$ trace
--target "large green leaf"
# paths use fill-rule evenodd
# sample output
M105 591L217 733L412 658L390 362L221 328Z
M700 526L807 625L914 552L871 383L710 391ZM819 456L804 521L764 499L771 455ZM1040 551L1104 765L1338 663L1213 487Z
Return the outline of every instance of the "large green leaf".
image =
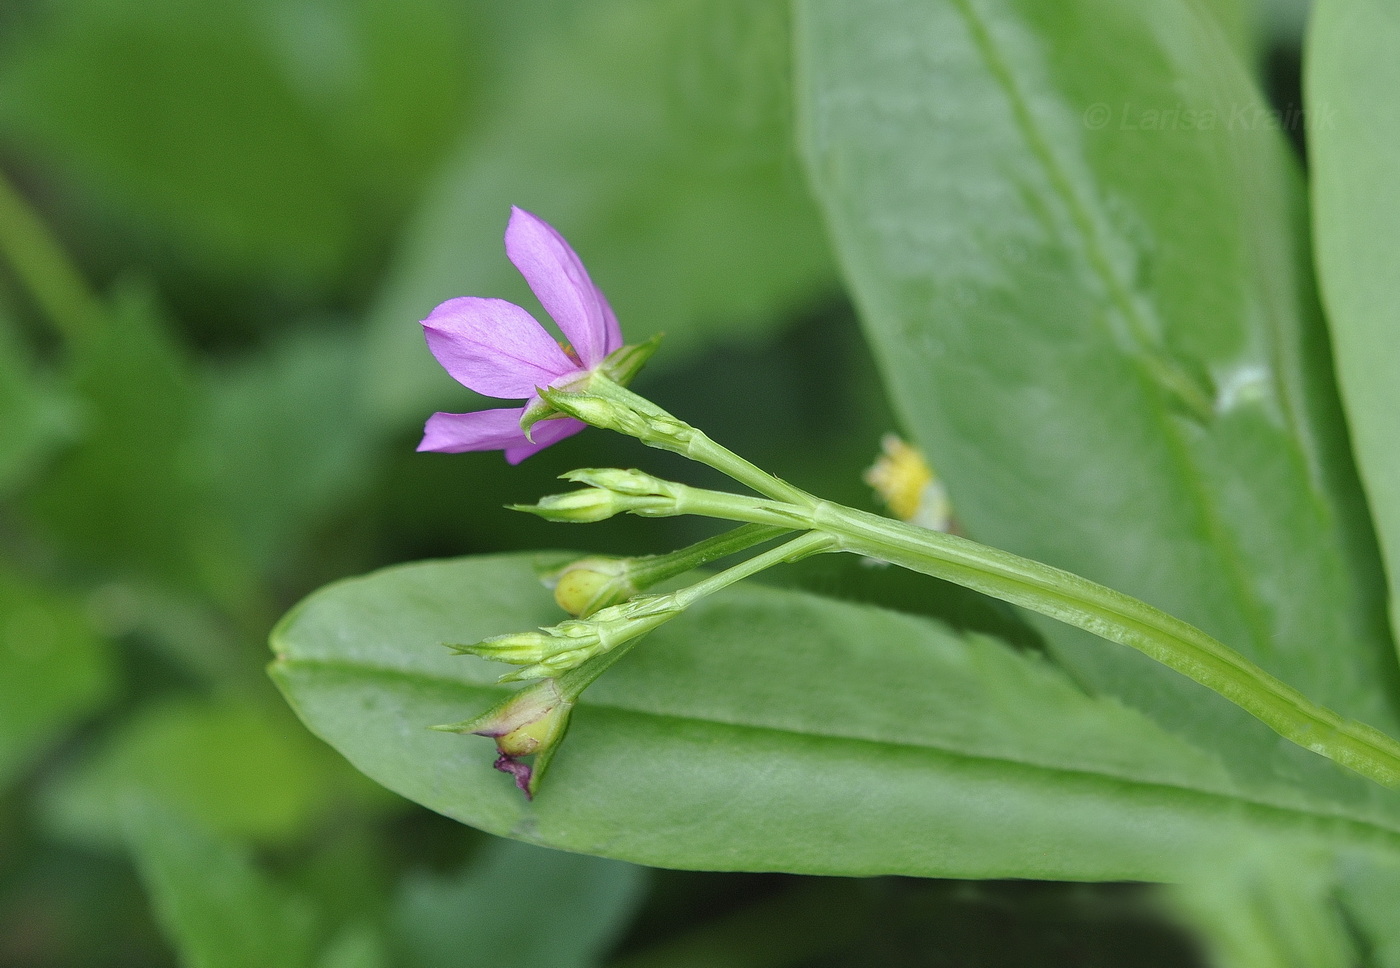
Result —
M263 843L290 841L301 835L334 808L374 794L374 789L338 764L324 748L299 731L284 710L264 710L247 703L229 701L201 703L187 698L146 705L48 783L41 796L48 828L64 838L105 847L120 841L125 805L133 796L180 811L215 833Z
M618 312L625 333L635 342L665 330L666 352L656 363L717 336L751 338L832 289L832 268L817 213L806 192L790 137L787 4L776 0L596 0L550 14L550 26L519 46L492 109L426 198L389 283L373 314L373 410L390 420L421 419L435 407L466 409L462 393L427 353L417 324L438 302L459 295L499 296L530 305L528 289L503 254L502 235L512 203L530 209L553 223L574 245Z
M1321 0L1311 25L1306 76L1318 265L1337 358L1337 365L1358 461L1389 567L1393 626L1400 624L1400 446L1395 421L1400 407L1400 281L1394 269L1400 254L1400 117L1390 107L1400 86L1400 8L1380 0L1354 0L1345 4Z
M125 806L125 829L158 918L187 968L310 968L315 941L314 911L305 899L292 895L257 868L246 849L216 838L181 815L137 800Z
M144 0L79 0L37 10L8 38L0 68L0 133L115 206L180 242L183 255L218 279L256 272L277 281L324 286L363 252L368 233L406 204L444 153L459 124L473 74L479 67L469 6L444 0Z
M902 419L946 478L960 520L980 540L1077 572L1152 603L1203 628L1319 701L1396 732L1397 664L1385 628L1374 545L1358 499L1308 267L1300 178L1277 126L1208 10L1187 0L1078 0L1052 5L1026 0L806 0L798 5L799 92L810 170L858 305ZM1351 802L1397 799L1347 780L1177 675L1082 633L1043 623L1053 650L1085 683L1147 711L1166 727L1220 753L1232 775L1251 785L1304 783Z
M442 645L558 621L558 609L534 576L539 559L515 554L403 566L327 587L306 600L274 631L274 677L304 721L373 779L437 811L489 831L555 847L663 866L832 873L1117 879L1168 877L1195 854L1226 849L1239 824L1399 844L1400 824L1282 791L1267 797L1240 797L1221 764L1113 701L1088 697L1035 653L1020 653L984 636L958 636L933 620L771 588L735 588L670 623L584 694L568 737L534 803L526 803L507 778L490 770L495 751L489 741L428 730L482 711L503 696L498 665L450 654Z
M596 963L630 921L643 896L645 870L632 865L538 848L508 841L492 841L473 865L457 876L445 877L416 872L403 879L392 917L403 955L397 962L407 968L493 968L507 963L512 968L588 968Z
M1177 909L1199 932L1211 956L1211 964L1224 968L1334 968L1345 964L1391 968L1400 967L1400 929L1395 918L1395 905L1400 896L1400 864L1395 856L1365 851L1330 851L1266 843L1244 844L1237 855L1206 865L1171 892Z

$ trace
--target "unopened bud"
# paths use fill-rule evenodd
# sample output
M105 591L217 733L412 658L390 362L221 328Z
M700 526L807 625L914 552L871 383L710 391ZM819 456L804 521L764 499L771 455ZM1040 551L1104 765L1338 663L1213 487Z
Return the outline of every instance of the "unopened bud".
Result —
M593 657L604 654L652 630L684 610L673 595L655 595L606 607L584 619L572 619L534 633L520 633L495 637L473 645L452 647L458 651L524 666L519 670L502 677L501 681L515 681L556 676L575 668Z
M640 591L631 580L631 559L599 557L590 557L572 563L549 577L546 583L552 583L555 601L569 614L579 617L587 617L604 608L624 602Z
M564 479L623 495L642 497L649 496L671 496L675 489L676 485L636 469L600 468L585 468L571 471L560 476Z
M543 389L541 393L545 401L557 412L566 414L595 427L616 431L634 437L642 437L647 431L648 425L644 415L631 408L589 393L560 389Z
M576 523L591 523L605 520L630 509L633 504L621 495L599 488L588 488L561 494L550 495L540 499L535 505L513 505L513 509L527 511L550 521Z
M517 786L531 799L550 758L565 734L574 702L564 696L556 679L546 679L514 694L481 716L458 724L432 727L437 730L486 736L494 739L500 753L493 767L514 777ZM536 755L533 765L521 762L521 758Z
M920 451L893 434L887 434L881 441L882 455L864 474L864 479L876 492L895 517L932 530L951 532L955 530L951 507L946 488L929 465Z
M460 653L476 655L490 660L519 665L533 664L558 651L556 637L547 631L527 631L494 636L473 644L463 645L448 644L448 647Z

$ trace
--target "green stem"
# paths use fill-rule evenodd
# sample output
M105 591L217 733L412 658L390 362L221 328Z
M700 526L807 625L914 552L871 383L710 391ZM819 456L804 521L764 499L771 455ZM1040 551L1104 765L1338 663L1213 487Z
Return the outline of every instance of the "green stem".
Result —
M636 511L642 515L693 514L773 526L809 529L834 541L835 548L890 562L911 570L941 578L1037 612L1137 650L1223 696L1293 742L1386 786L1400 786L1400 742L1369 726L1346 719L1314 702L1201 630L1139 600L1060 569L964 539L824 501L811 509L772 501L666 483L671 509L647 508Z
M672 593L675 602L682 608L687 608L699 600L717 592L737 582L776 565L796 561L809 556L836 549L836 541L829 535L816 531L810 531L781 545L713 575L701 581Z
M840 549L875 557L909 569L951 581L1038 612L1139 651L1228 699L1291 741L1386 786L1400 786L1400 742L1369 726L1348 720L1319 705L1199 629L1141 601L1068 572L948 534L928 530L837 505L822 504L813 515L814 526L835 538Z
M639 483L655 498L624 488L638 503L628 510L647 517L689 513L793 530L805 529L834 538L838 549L876 558L955 583L1029 609L1135 649L1208 688L1250 713L1287 739L1386 786L1400 787L1400 742L1367 725L1348 720L1319 705L1199 629L1141 601L1065 571L967 540L818 500L754 466L642 398L604 379L593 383L575 399L607 402L575 417L635 436L649 445L682 453L714 467L769 498L764 500L663 482ZM557 404L567 412L570 398L563 394ZM609 487L600 477L594 486Z
M684 423L653 403L600 374L595 374L589 381L588 393L611 403L674 426L666 428L669 432L655 432L655 427L648 427L649 432L635 434L641 441L649 446L677 453L712 467L761 494L779 501L802 506L814 506L818 501L813 496L767 472L715 442L700 430ZM611 428L627 432L623 427L615 426Z
M634 587L640 592L677 576L788 533L792 529L745 523L739 527L670 553L630 558L629 576Z
M835 549L835 542L830 536L817 532L808 532L781 545L669 595L679 609L688 608L699 600L770 567ZM594 681L645 637L638 635L558 676L561 692L569 699L574 700Z
M76 344L89 337L101 318L99 304L55 238L8 180L0 173L0 251L48 319L70 344Z

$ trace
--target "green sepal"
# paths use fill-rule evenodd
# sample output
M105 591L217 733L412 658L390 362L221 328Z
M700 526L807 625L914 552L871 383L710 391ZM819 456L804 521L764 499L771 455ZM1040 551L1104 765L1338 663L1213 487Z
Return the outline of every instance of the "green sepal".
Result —
M620 386L627 386L660 346L664 333L657 333L647 340L639 344L624 346L610 354L602 362L597 369Z
M521 429L532 443L531 428L540 421L573 415L568 411L556 405L555 396L560 393L587 392L596 375L624 387L632 380L659 347L663 334L657 334L641 344L624 346L610 354L595 368L576 381L561 387L536 387L536 397L527 405L520 422Z

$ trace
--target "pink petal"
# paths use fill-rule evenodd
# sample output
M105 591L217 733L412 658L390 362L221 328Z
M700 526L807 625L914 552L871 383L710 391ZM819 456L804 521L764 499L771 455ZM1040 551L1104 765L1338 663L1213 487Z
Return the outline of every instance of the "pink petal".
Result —
M480 411L462 414L436 413L427 420L423 438L416 450L452 453L475 451L504 450L506 459L510 464L517 464L550 445L582 430L586 425L572 418L555 418L535 423L532 428L533 443L527 439L519 424L524 412L524 407Z
M540 387L580 368L526 310L504 300L461 296L442 303L422 323L429 348L440 363L454 379L478 393L500 398L528 398Z
M526 280L546 311L558 325L586 368L593 368L608 354L622 345L621 333L615 316L602 294L592 282L580 259L560 234L547 223L530 213L513 206L505 237L506 253Z
M595 287L594 290L603 309L606 336L604 356L622 347L624 343L619 322L611 306L601 291Z
M502 449L529 444L518 424L525 410L521 408L495 409L461 414L447 413L434 413L426 423L423 438L416 450L450 453Z
M573 418L562 417L545 420L534 424L530 430L535 442L531 443L522 440L519 445L510 446L505 449L506 460L511 464L517 464L548 446L583 430L587 425Z

